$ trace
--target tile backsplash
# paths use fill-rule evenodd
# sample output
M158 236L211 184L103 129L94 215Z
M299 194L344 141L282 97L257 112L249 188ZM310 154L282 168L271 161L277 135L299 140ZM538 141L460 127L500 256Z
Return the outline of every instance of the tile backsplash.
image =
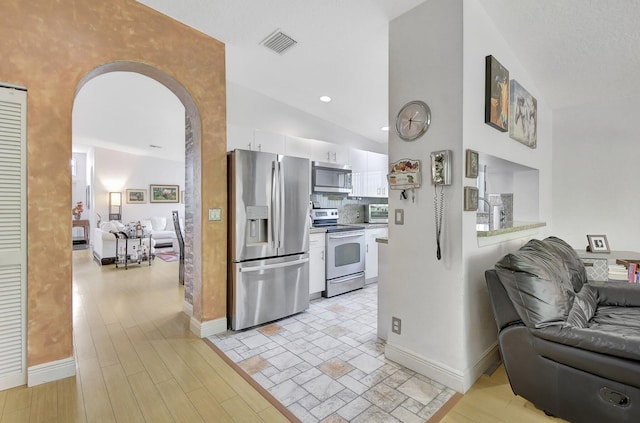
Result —
M311 194L311 201L318 203L321 208L336 208L339 212L339 223L364 223L364 217L365 205L372 204L388 204L388 198L373 198L365 197L351 198L346 196L317 194Z

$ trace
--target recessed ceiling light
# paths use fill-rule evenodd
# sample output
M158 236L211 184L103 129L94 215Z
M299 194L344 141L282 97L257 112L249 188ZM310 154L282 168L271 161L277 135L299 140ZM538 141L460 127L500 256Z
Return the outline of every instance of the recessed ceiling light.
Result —
M327 103L325 102L330 102L332 100L331 97L324 95L319 98L320 100L321 101Z
M159 145L150 144L149 147L157 149L161 149L163 147Z
M387 132L389 131L389 127L388 126L384 126L380 128L381 130Z

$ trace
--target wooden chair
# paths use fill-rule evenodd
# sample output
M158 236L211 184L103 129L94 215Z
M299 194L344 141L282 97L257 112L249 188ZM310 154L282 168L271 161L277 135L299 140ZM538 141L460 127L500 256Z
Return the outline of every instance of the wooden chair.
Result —
M185 258L184 247L184 241L182 233L180 226L178 211L172 211L173 222L179 246L179 283L184 286L184 274L185 268L184 262Z

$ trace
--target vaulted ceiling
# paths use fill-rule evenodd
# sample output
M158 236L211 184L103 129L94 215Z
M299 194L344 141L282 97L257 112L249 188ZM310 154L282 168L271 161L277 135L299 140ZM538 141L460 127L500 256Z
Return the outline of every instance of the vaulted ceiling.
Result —
M387 134L379 129L388 124L388 22L426 0L188 0L138 0L145 4L226 43L228 80L330 122L378 143L387 143ZM541 97L554 109L588 103L596 104L624 97L640 97L640 29L640 2L632 0L478 0L537 84ZM296 40L297 44L280 56L260 43L277 29ZM318 101L321 94L333 97L329 104ZM145 138L143 147L153 143Z

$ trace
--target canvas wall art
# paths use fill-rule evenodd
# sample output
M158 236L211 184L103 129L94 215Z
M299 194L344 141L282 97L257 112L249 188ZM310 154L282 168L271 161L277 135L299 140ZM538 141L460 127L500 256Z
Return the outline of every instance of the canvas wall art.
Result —
M510 102L509 129L509 136L531 148L537 148L537 100L515 80L511 80L510 89Z
M507 132L509 125L509 71L504 67L492 55L486 56L485 95L485 123L503 132Z

